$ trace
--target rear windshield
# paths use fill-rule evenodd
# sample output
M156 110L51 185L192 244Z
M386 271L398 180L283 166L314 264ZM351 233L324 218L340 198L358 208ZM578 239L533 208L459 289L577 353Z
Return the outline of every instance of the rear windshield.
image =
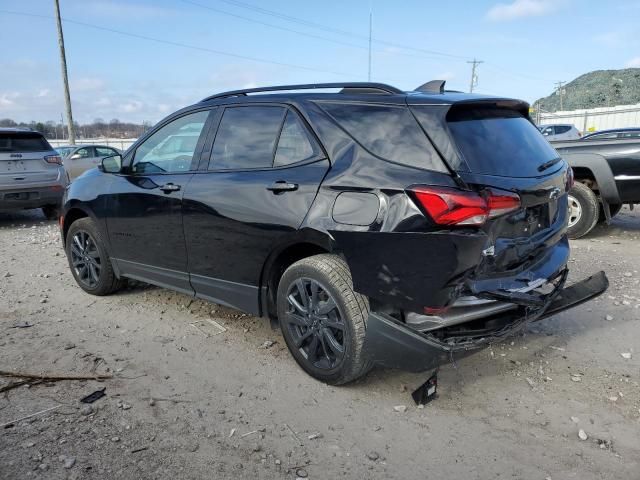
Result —
M0 153L9 152L9 153L18 152L39 152L51 150L52 148L46 140L41 134L33 132L0 132Z
M535 126L518 112L508 109L492 108L452 109L447 116L448 127L471 172L481 174L516 177L529 177L543 174L544 169L539 170L540 166L559 157L558 153L553 149Z
M337 103L321 102L322 108L337 121L347 133L371 153L386 160L401 164L428 170L446 171L446 168L415 119L407 107L386 105Z

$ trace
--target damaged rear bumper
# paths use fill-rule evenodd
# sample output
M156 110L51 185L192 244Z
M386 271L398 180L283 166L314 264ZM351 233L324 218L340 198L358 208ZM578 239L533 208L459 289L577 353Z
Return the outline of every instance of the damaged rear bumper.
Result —
M519 307L516 315L511 311L505 321L497 323L495 330L479 335L471 335L464 337L440 338L430 333L421 333L387 315L373 312L369 314L364 349L370 359L382 366L414 372L429 370L454 358L460 358L492 342L510 335L522 329L527 323L540 320L583 303L603 293L607 289L609 282L603 271L555 292L543 306L537 308L526 306Z

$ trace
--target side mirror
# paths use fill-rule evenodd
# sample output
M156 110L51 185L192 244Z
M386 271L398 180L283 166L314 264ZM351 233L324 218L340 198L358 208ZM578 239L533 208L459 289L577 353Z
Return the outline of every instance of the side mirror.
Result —
M113 156L104 157L101 161L101 170L106 173L120 173L122 169L122 155L111 155Z
M81 155L77 153L75 154L73 154L70 158L70 160L76 160L82 158L82 155Z

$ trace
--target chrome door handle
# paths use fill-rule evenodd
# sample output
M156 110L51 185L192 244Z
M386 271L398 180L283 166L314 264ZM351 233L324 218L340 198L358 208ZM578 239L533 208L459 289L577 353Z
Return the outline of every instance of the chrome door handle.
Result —
M158 188L164 192L165 193L169 193L173 192L178 191L182 188L180 187L182 186L171 183L168 183Z
M277 181L267 187L267 189L277 194L278 193L289 191L294 191L298 189L298 184L286 182L287 181Z

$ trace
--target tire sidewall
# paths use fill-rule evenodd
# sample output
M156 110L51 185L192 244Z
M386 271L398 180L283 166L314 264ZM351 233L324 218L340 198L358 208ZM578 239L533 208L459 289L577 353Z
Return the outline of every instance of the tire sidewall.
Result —
M109 257L106 250L101 237L92 221L88 218L84 218L73 223L67 232L65 249L69 266L72 274L78 285L85 291L92 294L98 294L108 287L111 280L108 275L106 262L110 261ZM71 247L74 235L79 231L83 231L89 234L93 240L98 250L102 266L98 283L93 289L89 287L80 281L72 264Z
M278 318L281 319L280 323L282 334L291 354L302 369L312 376L327 383L333 383L339 381L344 376L344 372L351 372L353 360L355 354L354 350L355 346L353 340L355 336L355 329L345 300L326 273L307 264L291 266L284 274L280 280L278 288L277 303ZM287 292L292 283L299 278L308 278L316 281L332 296L336 303L340 314L345 326L343 343L345 351L342 362L336 367L330 370L321 369L309 364L304 356L295 345L284 321L288 307Z
M569 238L576 239L588 234L594 227L598 221L599 213L599 203L594 192L586 186L578 183L569 191L569 196L574 198L580 204L581 210L581 217L575 225L568 227L567 231Z

